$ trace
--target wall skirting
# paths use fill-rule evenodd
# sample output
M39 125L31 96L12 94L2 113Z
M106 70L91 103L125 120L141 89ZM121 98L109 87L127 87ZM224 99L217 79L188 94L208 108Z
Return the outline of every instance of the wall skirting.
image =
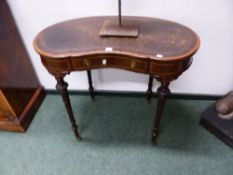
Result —
M222 97L223 96L217 95L212 95L194 94L189 94L177 93L173 93L168 96L168 99L174 99L193 100L210 100L217 101L218 99ZM125 96L132 97L141 97L145 96L146 99L146 94L145 92L141 92L123 91L110 91L102 90L104 91L98 90L100 91L94 91L94 94L97 96L122 96L127 97ZM89 95L89 91L82 90L84 91L78 90L70 90L69 93L71 95ZM58 96L58 92L55 90L46 90L46 94L50 95L51 94L57 94ZM157 93L153 93L152 98L157 98Z

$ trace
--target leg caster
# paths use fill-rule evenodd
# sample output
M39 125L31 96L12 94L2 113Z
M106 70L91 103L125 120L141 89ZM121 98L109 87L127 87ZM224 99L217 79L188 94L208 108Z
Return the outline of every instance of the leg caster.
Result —
M156 128L153 128L152 131L152 136L151 140L152 144L154 144L155 145L157 141L158 131Z

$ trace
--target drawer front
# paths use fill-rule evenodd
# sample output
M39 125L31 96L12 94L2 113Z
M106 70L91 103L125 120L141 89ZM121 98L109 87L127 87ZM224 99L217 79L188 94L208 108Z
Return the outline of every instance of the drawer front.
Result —
M156 77L171 77L172 79L177 77L178 76L183 72L190 66L192 62L192 58L188 58L188 59L182 61L172 62L161 62L151 61L150 64L149 69L149 73L155 76Z
M76 70L85 70L98 68L109 67L125 69L132 71L145 73L147 72L148 62L147 60L141 60L133 58L123 57L84 57L86 58L73 59L72 62L73 68Z
M87 57L83 58L79 58L75 59L77 58L72 59L72 65L74 70L86 70L91 69L104 67L108 65L109 65L109 63L110 59L98 58L94 58Z
M118 66L124 68L122 69L127 69L132 71L145 73L147 72L148 62L146 59L145 61L132 58L133 59L123 58L119 58L115 60L115 64Z
M70 65L70 60L69 58L65 59L55 59L45 58L41 58L41 60L43 64L47 69L50 73L54 74L62 72L68 72L72 70L71 63Z

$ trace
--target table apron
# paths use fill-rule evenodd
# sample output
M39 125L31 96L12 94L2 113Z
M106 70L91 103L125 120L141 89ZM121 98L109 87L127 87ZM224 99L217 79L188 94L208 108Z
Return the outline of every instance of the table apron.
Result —
M155 60L151 60L148 58L138 58L126 56L115 57L111 56L94 56L96 57L86 56L88 57L74 58L60 58L58 59L41 57L42 62L48 71L50 73L55 76L62 74L64 74L75 71L82 71L103 68L113 68L124 69L132 72L136 72L140 73L149 74L157 78L162 77L166 77L171 79L171 80L176 78L190 66L192 62L192 57L182 60L178 61L166 62Z

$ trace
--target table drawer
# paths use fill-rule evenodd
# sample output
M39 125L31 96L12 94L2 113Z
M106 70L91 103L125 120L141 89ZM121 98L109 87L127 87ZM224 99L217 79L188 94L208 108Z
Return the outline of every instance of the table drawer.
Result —
M68 59L57 59L45 58L41 57L41 60L43 64L47 69L50 73L55 74L63 72L70 72L72 69L72 65L71 67L70 60Z
M164 62L150 61L149 72L149 73L155 77L166 77L166 78L171 80L176 78L182 73L191 65L192 61L192 57L190 57L185 60L174 62Z
M137 72L147 72L148 62L147 60L141 60L133 58L123 57L87 57L85 58L73 59L72 62L73 68L76 70L85 70L99 68L107 67L120 68L129 70Z

